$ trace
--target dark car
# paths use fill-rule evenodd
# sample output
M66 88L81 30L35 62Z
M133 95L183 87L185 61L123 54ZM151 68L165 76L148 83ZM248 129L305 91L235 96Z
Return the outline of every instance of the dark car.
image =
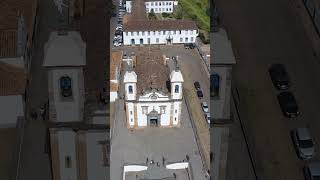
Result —
M299 109L296 100L294 96L291 92L281 92L278 96L278 100L282 111L285 116L291 118L297 117L299 114Z
M269 67L269 71L271 78L271 79L275 87L280 90L287 90L289 88L290 84L290 80L287 72L283 64L272 64L270 68Z
M194 49L195 47L196 46L192 43L185 43L184 45L185 49Z
M60 85L61 95L64 97L70 97L72 94L72 83L71 78L67 76L64 76L60 78Z
M194 86L196 90L200 90L201 89L200 84L197 80L195 83L194 81Z
M199 98L203 98L203 94L201 90L197 90L197 95Z

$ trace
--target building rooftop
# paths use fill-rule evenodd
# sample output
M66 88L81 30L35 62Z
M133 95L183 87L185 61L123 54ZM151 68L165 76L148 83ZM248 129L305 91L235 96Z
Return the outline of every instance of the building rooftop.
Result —
M20 95L25 93L25 92L27 77L25 70L22 68L17 67L6 63L0 62L0 96L16 95Z
M169 30L194 30L198 29L198 28L195 22L191 20L155 20L157 21L149 20L131 20L133 21L128 21L128 22L124 24L124 31L149 31Z
M211 42L213 42L211 50L211 53L210 53L213 57L210 63L211 64L235 64L236 62L232 47L231 41L228 38L228 36L225 30L221 28L220 27L220 31L216 33L211 33Z
M168 66L166 65L166 61L162 54L160 50L153 49L148 52L148 49L143 49L138 52L138 53L136 57L136 62L135 71L137 75L137 93L142 93L149 90L154 89L160 90L164 93L168 93L167 81L169 81L169 77L170 73Z
M112 55L111 59L110 68L110 80L118 80L117 74L120 72L122 59L122 51L113 51L111 57Z
M65 34L60 34L60 33L56 31L51 33L48 41L45 45L44 49L45 55L44 59L43 66L47 67L68 66L82 66L86 65L86 45L83 41L81 37L80 33L75 31L65 32Z
M38 3L38 0L1 0L0 3L0 57L9 57L16 56L17 50L16 52L17 46L17 40L18 22L20 15L24 15L28 35L30 40L32 39L33 31L36 11Z

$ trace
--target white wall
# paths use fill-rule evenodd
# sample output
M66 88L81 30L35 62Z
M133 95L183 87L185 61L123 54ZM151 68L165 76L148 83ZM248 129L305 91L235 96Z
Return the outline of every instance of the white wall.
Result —
M171 108L172 104L170 102L166 102L160 103L162 102L141 103L141 102L137 104L137 108L138 126L140 127L147 126L147 116L148 112L149 114L153 109L159 113L160 113L160 106L166 106L165 111L165 113L161 114L160 117L161 118L159 123L160 123L161 126L169 126L170 124ZM148 106L148 109L147 114L145 114L143 114L142 107L143 106Z
M176 5L178 5L178 1L151 1L153 2L145 2L146 12L150 13L152 8L153 8L155 13L160 13L164 12L169 13L173 13L174 7ZM127 13L131 13L132 7L132 1L126 1L126 9ZM158 4L161 2L161 6ZM168 4L171 3L171 5ZM161 11L160 9L161 8Z
M134 39L135 41L134 45L139 45L140 43L140 39L143 39L143 44L149 44L148 39L149 37L150 41L150 44L167 44L167 39L169 35L172 37L172 42L173 44L184 43L195 43L196 39L198 35L197 30L181 30L181 34L180 35L180 30L177 30L173 31L165 31L165 34L163 34L163 31L146 31L135 32L129 32L127 31L123 32L123 39L124 45L131 45L131 40ZM156 40L158 39L159 41Z
M110 94L110 102L115 102L116 99L118 99L118 92L115 92L111 91Z
M174 99L182 99L182 83L174 82L172 83L171 84L171 98ZM179 86L178 93L175 93L175 86L177 85Z
M154 9L154 12L157 13L162 13L164 12L169 13L173 13L174 7L174 1L153 1L151 2L145 2L146 10L147 13L151 12L151 9ZM161 6L160 4L161 2Z
M135 100L136 98L136 83L125 83L125 88L126 100ZM132 86L132 93L129 93L129 86Z
M173 125L178 125L180 120L181 110L181 102L174 102L173 105Z
M127 13L131 13L132 5L132 1L126 1L126 3L125 4Z
M127 104L127 112L128 122L130 126L134 126L135 125L134 122L135 118L134 120L134 113L135 115L134 108L134 103L130 102L128 103ZM132 113L132 114L130 113L131 111Z
M61 180L68 180L72 179L74 180L78 179L77 176L77 168L78 170L76 159L75 138L75 132L73 131L67 130L69 131L59 131L57 132L58 138L59 157L60 167L60 172ZM71 168L66 168L66 156L70 157L71 164Z

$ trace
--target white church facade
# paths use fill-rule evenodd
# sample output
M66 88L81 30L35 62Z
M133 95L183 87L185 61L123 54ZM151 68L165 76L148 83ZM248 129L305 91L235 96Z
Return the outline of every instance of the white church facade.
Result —
M145 0L145 4L146 12L149 13L153 10L154 13L173 13L174 11L175 6L179 5L178 4L178 0ZM127 13L131 13L132 5L132 0L126 0L125 6L126 4L126 9Z
M160 45L161 44L174 44L191 43L195 43L196 39L199 34L198 28L195 22L191 20L167 20L151 21L145 20L147 21L130 21L125 24L124 23L123 41L124 45L143 45L152 44L152 45L156 44Z
M127 127L130 128L157 127L174 127L180 125L181 115L182 95L183 79L181 71L176 69L170 71L166 64L167 60L163 57L151 60L148 58L143 59L142 57L138 56L136 58L136 64L135 68L127 71L125 73L123 81L125 90L125 105L127 121ZM138 62L140 61L146 61L144 62Z

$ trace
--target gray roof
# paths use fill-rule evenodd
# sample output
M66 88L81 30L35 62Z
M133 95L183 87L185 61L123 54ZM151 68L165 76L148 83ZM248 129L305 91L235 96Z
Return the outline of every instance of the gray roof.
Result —
M52 32L50 35L49 41L45 44L44 51L45 56L44 59L43 66L47 67L64 66L82 66L86 65L86 44L83 42L79 32L71 31L64 35L58 35L60 34L56 31L57 32Z
M234 64L236 63L234 55L232 48L231 42L228 38L226 31L224 29L220 29L220 31L216 33L211 33L210 38L211 38L211 42L213 42L211 50L212 52L210 53L213 57L211 61L211 64Z

